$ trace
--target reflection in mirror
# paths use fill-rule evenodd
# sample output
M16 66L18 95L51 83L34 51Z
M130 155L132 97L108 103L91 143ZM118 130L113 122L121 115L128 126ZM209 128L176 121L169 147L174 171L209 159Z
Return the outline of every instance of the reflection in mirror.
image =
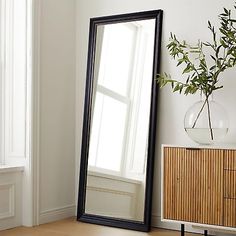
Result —
M139 221L143 221L144 214L146 169L147 154L152 83L155 25L155 19L149 19L129 22L101 25L97 27L94 71L92 113L91 114L91 127L89 147L85 213Z

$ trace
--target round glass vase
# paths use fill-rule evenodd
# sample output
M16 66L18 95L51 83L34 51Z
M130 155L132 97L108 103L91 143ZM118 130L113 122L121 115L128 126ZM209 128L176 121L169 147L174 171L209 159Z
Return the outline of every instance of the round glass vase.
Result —
M229 127L228 117L224 108L218 103L214 101L212 96L208 97L202 96L201 100L192 105L187 111L185 115L184 122L184 126L185 130L190 138L194 141L199 144L204 144L208 145L213 143L218 142L224 138L228 131Z

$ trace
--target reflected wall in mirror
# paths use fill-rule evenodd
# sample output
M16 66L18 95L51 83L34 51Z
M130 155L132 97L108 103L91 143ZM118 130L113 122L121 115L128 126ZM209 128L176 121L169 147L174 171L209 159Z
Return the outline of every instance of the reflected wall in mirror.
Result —
M90 35L88 61L86 94L83 133L80 178L78 212L78 220L139 230L148 231L150 224L151 202L155 133L156 111L157 88L154 81L154 76L158 72L162 14L161 10L90 19Z

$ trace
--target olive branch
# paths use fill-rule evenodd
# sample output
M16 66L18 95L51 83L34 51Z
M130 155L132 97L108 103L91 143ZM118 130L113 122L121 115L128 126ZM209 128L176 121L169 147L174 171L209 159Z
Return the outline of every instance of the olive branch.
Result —
M220 26L217 33L214 26L208 20L208 28L211 32L212 36L212 42L203 42L199 39L196 45L192 46L183 41L178 40L175 34L171 33L167 48L171 57L175 60L177 60L177 66L183 66L182 75L188 75L184 83L177 80L173 80L169 74L165 73L158 74L156 79L161 88L170 83L173 92L178 92L185 95L194 94L199 91L206 96L202 106L197 115L192 127L193 128L195 127L199 117L202 112L204 107L207 106L208 118L208 122L212 141L214 137L213 134L209 101L209 97L215 90L222 89L223 85L219 85L219 75L227 69L236 66L236 19L232 19L232 11L224 8L222 13L218 16L220 22ZM205 52L206 48L210 49L211 53L206 54ZM236 2L233 8L236 9ZM190 58L194 57L194 61ZM209 60L206 59L208 55Z

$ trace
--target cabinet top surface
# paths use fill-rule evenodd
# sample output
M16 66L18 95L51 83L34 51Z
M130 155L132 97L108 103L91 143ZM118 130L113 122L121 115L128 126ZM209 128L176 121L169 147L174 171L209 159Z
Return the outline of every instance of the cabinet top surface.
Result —
M221 144L206 145L190 144L192 145L186 144L162 144L162 148L167 147L185 148L189 148L204 149L219 149L232 150L236 150L236 144L221 143Z

